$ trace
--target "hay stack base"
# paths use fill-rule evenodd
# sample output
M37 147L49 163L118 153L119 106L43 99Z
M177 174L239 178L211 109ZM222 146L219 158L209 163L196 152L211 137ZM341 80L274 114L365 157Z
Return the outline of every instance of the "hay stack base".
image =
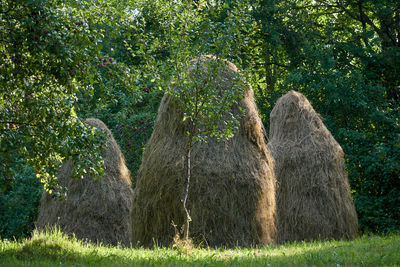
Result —
M345 167L343 150L325 126L305 96L295 91L291 91L279 99L271 113L270 122L270 140L268 146L275 161L275 173L277 181L277 220L278 242L301 240L353 238L357 236L358 226L357 216L350 192L347 174Z
M195 143L191 153L192 175L187 205L191 215L190 234L195 243L213 247L218 246L247 246L270 243L274 239L275 227L274 223L275 211L275 180L272 169L272 161L265 144L262 130L263 128L255 103L252 89L247 89L239 103L232 107L232 112L238 116L240 106L245 112L241 119L240 127L233 138L225 142L218 142L211 138L205 143ZM155 244L162 246L170 245L175 234L172 222L180 228L184 223L184 213L181 202L186 184L186 168L185 159L187 143L186 125L182 120L183 116L169 95L165 95L162 100L152 135L146 146L133 195L132 210L132 245L151 247ZM237 73L236 67L228 62L219 81L230 81ZM202 57L193 64L202 64L201 60L216 60L210 57ZM223 85L229 91L229 82Z
M44 192L41 199L39 216L36 225L38 229L44 229L51 227L58 226L62 232L69 234L74 234L77 238L94 242L101 242L108 245L115 245L119 244L126 245L130 245L130 219L129 217L132 191L129 171L125 165L125 160L119 148L110 131L103 122L97 119L87 119L85 123L107 132L108 140L102 152L105 163L104 175L99 179L94 180L93 177L88 176L81 180L71 179L74 164L70 161L65 161L58 175L58 180L61 185L67 187L68 191L67 200L61 201L53 198L46 192Z

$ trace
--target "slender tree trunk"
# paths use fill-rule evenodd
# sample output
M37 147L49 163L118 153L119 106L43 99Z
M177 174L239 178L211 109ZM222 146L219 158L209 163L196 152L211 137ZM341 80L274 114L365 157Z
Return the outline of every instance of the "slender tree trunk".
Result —
M191 173L191 153L193 136L190 132L188 143L187 152L187 175L186 186L183 199L182 200L184 210L186 214L186 225L184 231L184 235L185 239L189 239L189 227L191 220L190 214L188 209L187 208L186 204L188 196L190 183Z

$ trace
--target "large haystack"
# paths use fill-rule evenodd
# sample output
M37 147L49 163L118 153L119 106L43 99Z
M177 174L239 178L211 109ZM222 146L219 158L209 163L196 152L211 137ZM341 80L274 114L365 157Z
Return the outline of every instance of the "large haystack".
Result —
M275 229L275 178L273 174L273 163L264 143L261 121L255 103L252 89L246 88L243 98L231 110L236 115L240 114L239 106L246 112L241 118L239 129L234 137L228 141L219 143L213 139L209 139L207 143L196 143L192 151L192 175L187 205L191 215L190 234L196 243L211 246L246 246L269 243L274 239ZM182 115L170 95L165 95L162 100L152 135L146 146L133 195L132 210L132 244L150 247L154 244L169 246L174 235L173 221L179 227L184 224L184 213L181 201L183 197L186 181L185 161L187 142L186 126L182 121ZM218 81L229 91L231 79L237 75L237 68L231 63L227 62ZM215 60L215 58L202 57L191 63L202 64L208 60Z
M357 216L350 192L347 174L345 167L343 150L322 122L320 116L314 110L305 96L295 91L291 91L279 99L271 113L270 120L270 140L268 146L275 161L275 173L277 181L277 218L278 242L301 240L353 238L357 236L358 226Z
M73 171L73 163L67 160L63 165L59 173L58 178L60 184L68 188L68 195L67 200L63 201L54 199L46 192L43 193L40 205L40 211L37 222L37 227L43 229L48 226L53 226L57 225L63 232L70 234L74 234L77 238L105 244L114 245L120 244L127 245L130 243L130 221L129 217L132 193L130 174L125 164L125 161L120 149L107 126L101 121L97 119L88 119L84 122L95 127L106 131L108 136L108 140L102 152L105 163L104 175L99 179L95 180L90 175L81 180L71 179L71 175Z

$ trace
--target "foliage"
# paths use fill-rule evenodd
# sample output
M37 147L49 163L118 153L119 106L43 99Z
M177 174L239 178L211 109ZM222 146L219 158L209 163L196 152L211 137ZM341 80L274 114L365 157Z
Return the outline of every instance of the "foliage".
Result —
M163 94L163 89L156 85L153 73L159 63L146 60L145 55L151 54L157 60L162 60L164 48L160 43L153 44L152 35L146 33L156 28L159 36L163 30L154 25L157 19L158 13L162 11L162 6L152 7L160 3L157 1L149 3L126 1L124 3L115 1L108 6L117 10L111 10L109 15L112 19L104 29L104 33L102 54L109 54L114 64L109 63L106 57L106 65L119 68L109 69L102 69L99 76L100 83L93 85L93 93L89 94L83 90L79 90L78 100L76 104L78 116L83 118L92 117L99 118L110 128L119 144L124 155L134 180L140 165L144 146L150 136L159 103ZM147 20L154 22L147 24Z
M395 266L400 264L400 236L396 234L381 236L363 236L353 241L345 241L305 242L255 248L213 249L193 248L189 256L175 249L163 248L156 248L152 250L114 247L109 247L84 243L73 238L68 238L57 230L51 233L42 233L34 232L33 237L20 242L4 240L0 241L0 261L3 266L50 266L54 265L67 266L75 265L84 266L100 265L105 266L203 266L207 265L216 266L337 266L353 266L357 265L376 266Z
M2 0L1 5L0 23L1 33L0 49L3 55L0 61L0 82L2 89L0 96L0 129L1 147L0 170L2 179L13 176L22 165L15 158L21 158L35 168L37 175L45 185L46 189L62 196L64 192L57 185L55 176L62 160L69 158L76 162L75 176L80 177L85 173L101 174L102 160L99 153L103 140L102 136L92 128L85 127L76 114L77 96L94 94L93 86L105 85L101 74L105 72L110 78L106 81L116 81L128 76L126 66L117 63L102 51L103 34L105 26L113 22L109 16L112 10L105 1L90 2L82 1L60 1L54 0L14 1ZM108 34L112 36L112 30L107 30Z
M126 117L116 130L115 138L119 140L119 143L124 154L126 158L127 165L131 171L131 175L134 183L136 174L140 167L141 159L144 149L144 147L152 132L155 116L155 112L151 113L147 113L141 112L136 115L134 114L128 113Z
M0 186L3 190L3 192L0 196L0 214L3 214L0 217L0 237L6 239L21 238L30 236L32 231L34 228L34 221L36 220L38 212L38 206L42 192L43 187L38 181L32 168L25 166L22 171L22 172L15 176L12 181L0 181Z
M268 125L268 115L277 98L282 94L292 89L300 91L307 96L313 106L325 119L326 124L343 148L347 157L347 166L362 229L376 231L399 229L400 209L399 211L400 178L399 143L400 139L399 78L400 43L397 26L400 21L398 15L400 5L391 1L281 1L267 0L260 2L260 6L253 14L259 20L261 27L258 37L262 42L261 49L265 49L259 59L261 64L255 71L260 78L257 85L257 94L265 124Z

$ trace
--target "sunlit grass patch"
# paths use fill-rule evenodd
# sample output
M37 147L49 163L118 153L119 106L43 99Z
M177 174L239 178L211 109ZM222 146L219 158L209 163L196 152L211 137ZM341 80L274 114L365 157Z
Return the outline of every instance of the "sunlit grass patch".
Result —
M137 266L395 266L400 265L400 234L390 234L381 236L373 235L365 235L352 241L329 241L301 242L267 246L258 248L239 248L229 249L193 248L190 254L186 254L176 249L170 248L157 248L153 249L112 247L80 241L73 237L69 237L54 229L51 233L34 232L32 238L19 241L0 240L0 266Z

